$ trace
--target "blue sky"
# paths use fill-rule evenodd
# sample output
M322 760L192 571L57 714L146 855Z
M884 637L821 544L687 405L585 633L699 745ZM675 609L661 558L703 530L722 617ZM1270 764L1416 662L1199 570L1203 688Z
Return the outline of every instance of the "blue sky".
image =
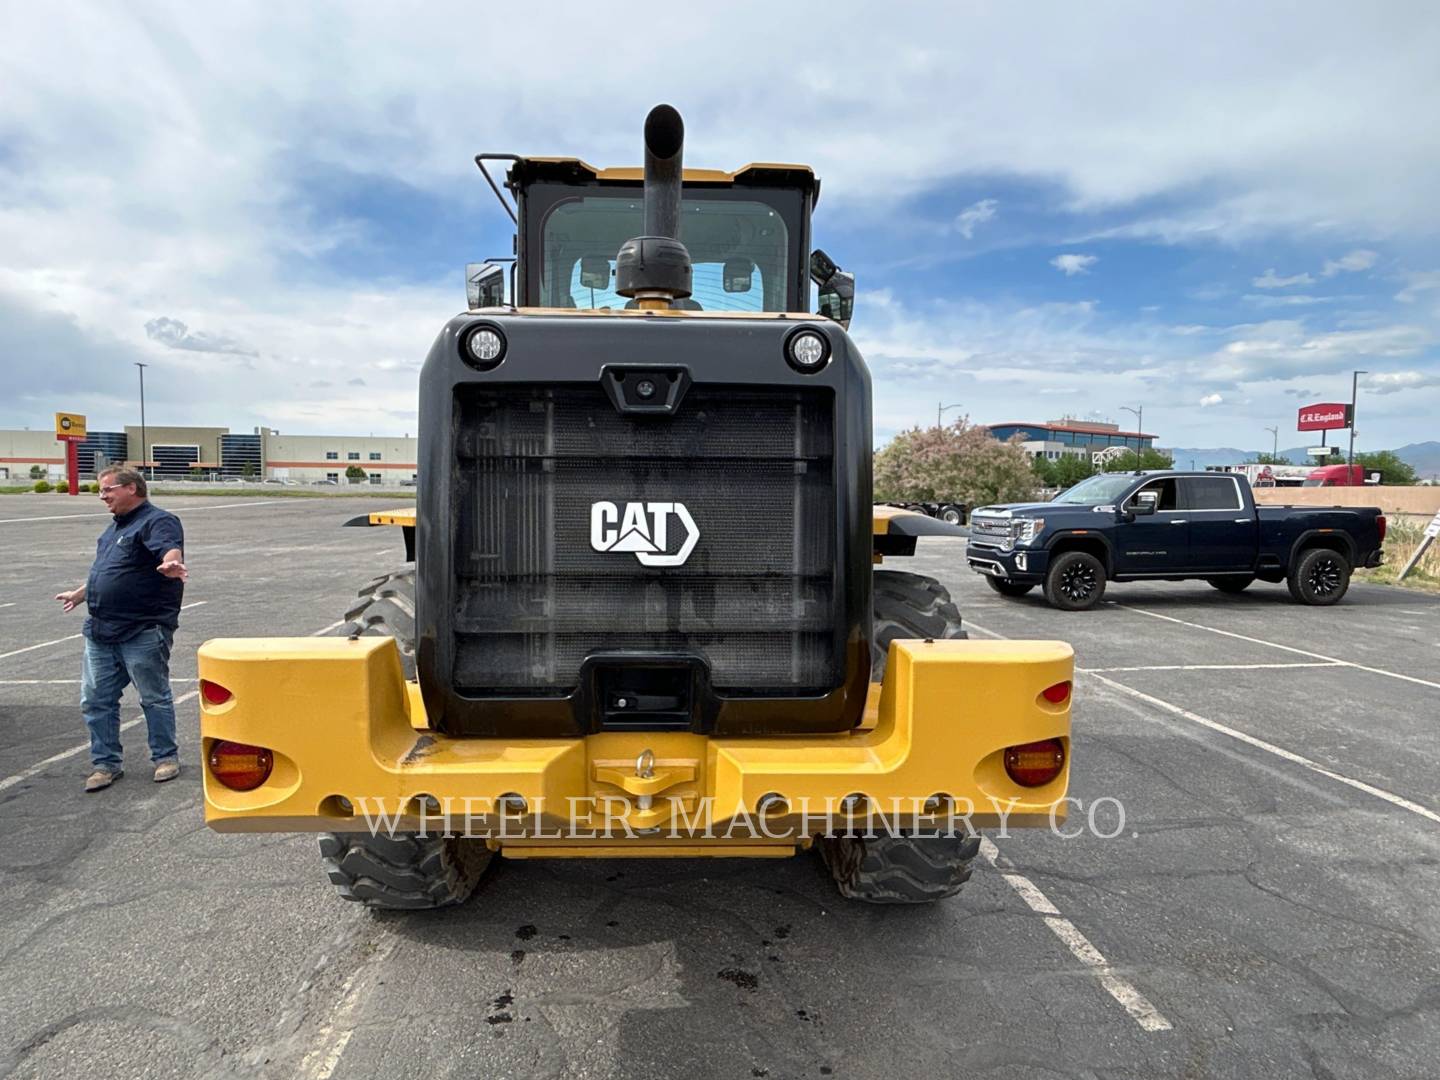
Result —
M1351 369L1363 368L1358 446L1373 449L1440 437L1440 145L1431 128L1440 90L1440 16L1431 4L1398 4L1210 5L1180 14L1170 4L853 6L830 18L740 2L713 16L696 7L650 31L648 63L636 65L636 36L595 6L563 4L478 16L472 6L307 5L211 11L180 4L12 6L0 15L0 60L7 74L0 129L0 427L41 426L56 408L85 412L101 430L137 420L133 362L147 362L147 414L154 423L267 424L289 432L414 433L417 366L442 322L463 305L463 265L509 251L510 227L470 160L480 150L577 155L598 165L636 164L644 111L665 99L687 119L687 164L730 169L749 160L809 161L824 180L815 239L860 282L853 333L875 372L877 435L932 421L937 402L960 402L974 421L1125 417L1139 405L1162 446L1268 446L1270 425L1292 446L1298 405L1348 397Z

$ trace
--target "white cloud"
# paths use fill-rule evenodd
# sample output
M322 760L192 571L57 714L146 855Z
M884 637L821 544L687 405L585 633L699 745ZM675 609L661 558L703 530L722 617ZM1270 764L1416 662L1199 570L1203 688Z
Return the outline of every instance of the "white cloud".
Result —
M1097 256L1086 254L1066 253L1057 256L1049 260L1049 264L1068 276L1088 273L1090 267L1100 260Z
M1405 391L1436 387L1440 387L1440 372L1433 371L1427 372L1409 370L1405 371L1371 373L1362 377L1362 389L1367 394L1387 395Z
M1273 268L1269 268L1260 276L1252 279L1252 285L1257 288L1284 288L1299 285L1308 285L1313 284L1315 279L1308 273L1302 273L1288 277L1279 277Z
M1396 300L1405 303L1415 303L1424 293L1440 291L1440 271L1431 271L1405 274L1406 287L1395 296Z
M1199 404L1202 408L1206 408L1221 404L1224 400L1223 396L1218 393L1211 393L1200 398Z
M1378 260L1378 254L1373 251L1360 249L1351 252L1337 260L1326 260L1320 275L1326 279L1342 272L1358 272L1372 268Z
M977 202L968 207L957 215L954 224L954 229L967 239L973 238L974 229L978 225L993 220L997 214L998 204L997 199L985 199Z

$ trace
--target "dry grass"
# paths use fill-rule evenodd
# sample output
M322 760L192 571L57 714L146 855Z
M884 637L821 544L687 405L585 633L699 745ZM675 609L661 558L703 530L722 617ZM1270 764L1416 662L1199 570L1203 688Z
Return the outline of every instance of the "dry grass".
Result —
M1417 519L1391 517L1385 542L1386 564L1373 570L1360 570L1356 572L1357 579L1371 583L1395 584L1427 591L1440 592L1440 538L1434 541L1424 556L1402 582L1397 582L1399 572L1424 539L1424 522Z

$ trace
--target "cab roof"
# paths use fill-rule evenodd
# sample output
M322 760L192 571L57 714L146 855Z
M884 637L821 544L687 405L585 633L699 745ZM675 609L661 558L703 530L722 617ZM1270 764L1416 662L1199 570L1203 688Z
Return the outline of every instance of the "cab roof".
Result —
M577 157L518 157L507 173L506 185L512 190L539 181L635 185L644 181L644 172L642 167L597 168ZM820 181L808 165L781 163L749 163L732 172L714 169L684 168L682 176L683 184L690 185L798 187L809 194L812 206L818 201Z

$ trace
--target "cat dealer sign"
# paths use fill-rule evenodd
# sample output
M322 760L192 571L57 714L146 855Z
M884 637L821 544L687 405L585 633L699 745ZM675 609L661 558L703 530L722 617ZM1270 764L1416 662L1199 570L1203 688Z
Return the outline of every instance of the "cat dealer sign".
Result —
M1350 405L1343 403L1319 403L1301 407L1298 412L1298 431L1318 431L1341 429L1349 427L1351 422Z

